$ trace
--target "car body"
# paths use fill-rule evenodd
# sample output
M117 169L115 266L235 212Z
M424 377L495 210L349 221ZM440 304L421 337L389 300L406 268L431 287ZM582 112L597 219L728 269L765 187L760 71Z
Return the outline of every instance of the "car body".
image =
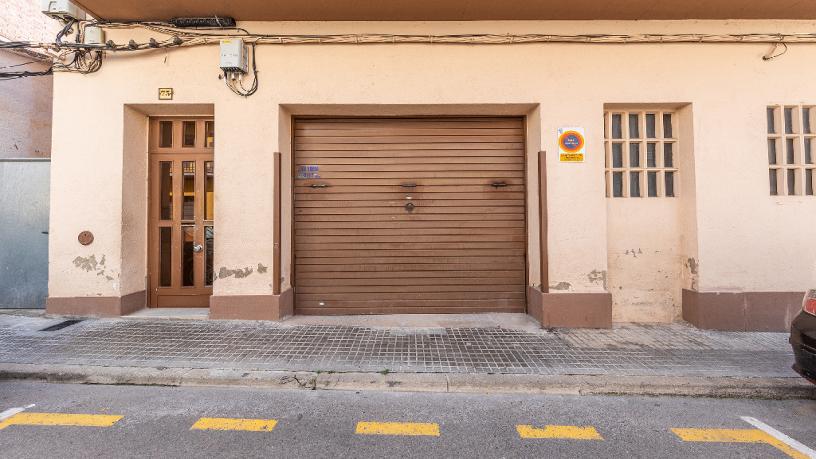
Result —
M816 383L816 290L810 290L804 297L802 310L794 320L791 326L791 333L789 341L791 343L795 357L795 362L793 369L812 382Z

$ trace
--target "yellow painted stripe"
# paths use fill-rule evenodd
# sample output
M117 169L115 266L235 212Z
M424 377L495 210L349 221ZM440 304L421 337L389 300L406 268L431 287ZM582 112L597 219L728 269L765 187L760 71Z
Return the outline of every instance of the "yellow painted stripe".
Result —
M234 431L244 431L269 432L273 430L277 424L277 421L273 419L250 419L228 418L200 418L191 428L191 430L211 430Z
M594 427L590 426L547 425L543 428L538 428L528 425L517 425L516 428L520 437L524 439L563 439L586 440L604 440Z
M412 436L440 436L439 424L433 423L390 422L358 422L356 428L356 433L362 435L389 435Z
M714 429L692 428L675 428L671 430L682 440L688 442L711 442L734 443L762 443L770 445L776 448L792 458L799 459L809 459L807 456L792 448L789 445L758 429Z
M48 426L68 426L91 427L111 427L124 416L116 415L79 414L47 413L21 412L1 422L0 423L0 430L13 425Z

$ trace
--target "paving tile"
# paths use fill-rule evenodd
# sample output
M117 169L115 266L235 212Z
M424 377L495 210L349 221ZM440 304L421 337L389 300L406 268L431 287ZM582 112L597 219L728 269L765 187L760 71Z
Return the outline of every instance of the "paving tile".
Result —
M657 375L791 376L792 355L785 333L721 332L697 329L685 324L657 325L620 325L608 330L564 329L531 331L500 328L447 328L395 329L318 325L289 326L265 322L190 320L129 320L115 319L87 320L56 332L37 331L53 324L55 320L4 315L0 319L0 363L58 363L209 368L232 367L266 370L377 371L479 373Z

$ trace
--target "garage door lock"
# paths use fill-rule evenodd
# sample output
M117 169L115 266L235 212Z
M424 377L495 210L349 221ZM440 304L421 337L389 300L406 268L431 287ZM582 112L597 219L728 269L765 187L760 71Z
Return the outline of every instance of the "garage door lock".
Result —
M404 207L405 207L406 211L411 212L415 209L416 206L411 202L407 203L406 203Z

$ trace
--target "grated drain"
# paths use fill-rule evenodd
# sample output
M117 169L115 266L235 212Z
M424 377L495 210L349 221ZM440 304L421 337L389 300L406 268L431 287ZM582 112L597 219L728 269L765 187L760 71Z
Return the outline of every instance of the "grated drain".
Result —
M70 319L50 326L40 330L39 331L49 332L54 331L60 330L65 328L76 324L83 321L82 319Z

